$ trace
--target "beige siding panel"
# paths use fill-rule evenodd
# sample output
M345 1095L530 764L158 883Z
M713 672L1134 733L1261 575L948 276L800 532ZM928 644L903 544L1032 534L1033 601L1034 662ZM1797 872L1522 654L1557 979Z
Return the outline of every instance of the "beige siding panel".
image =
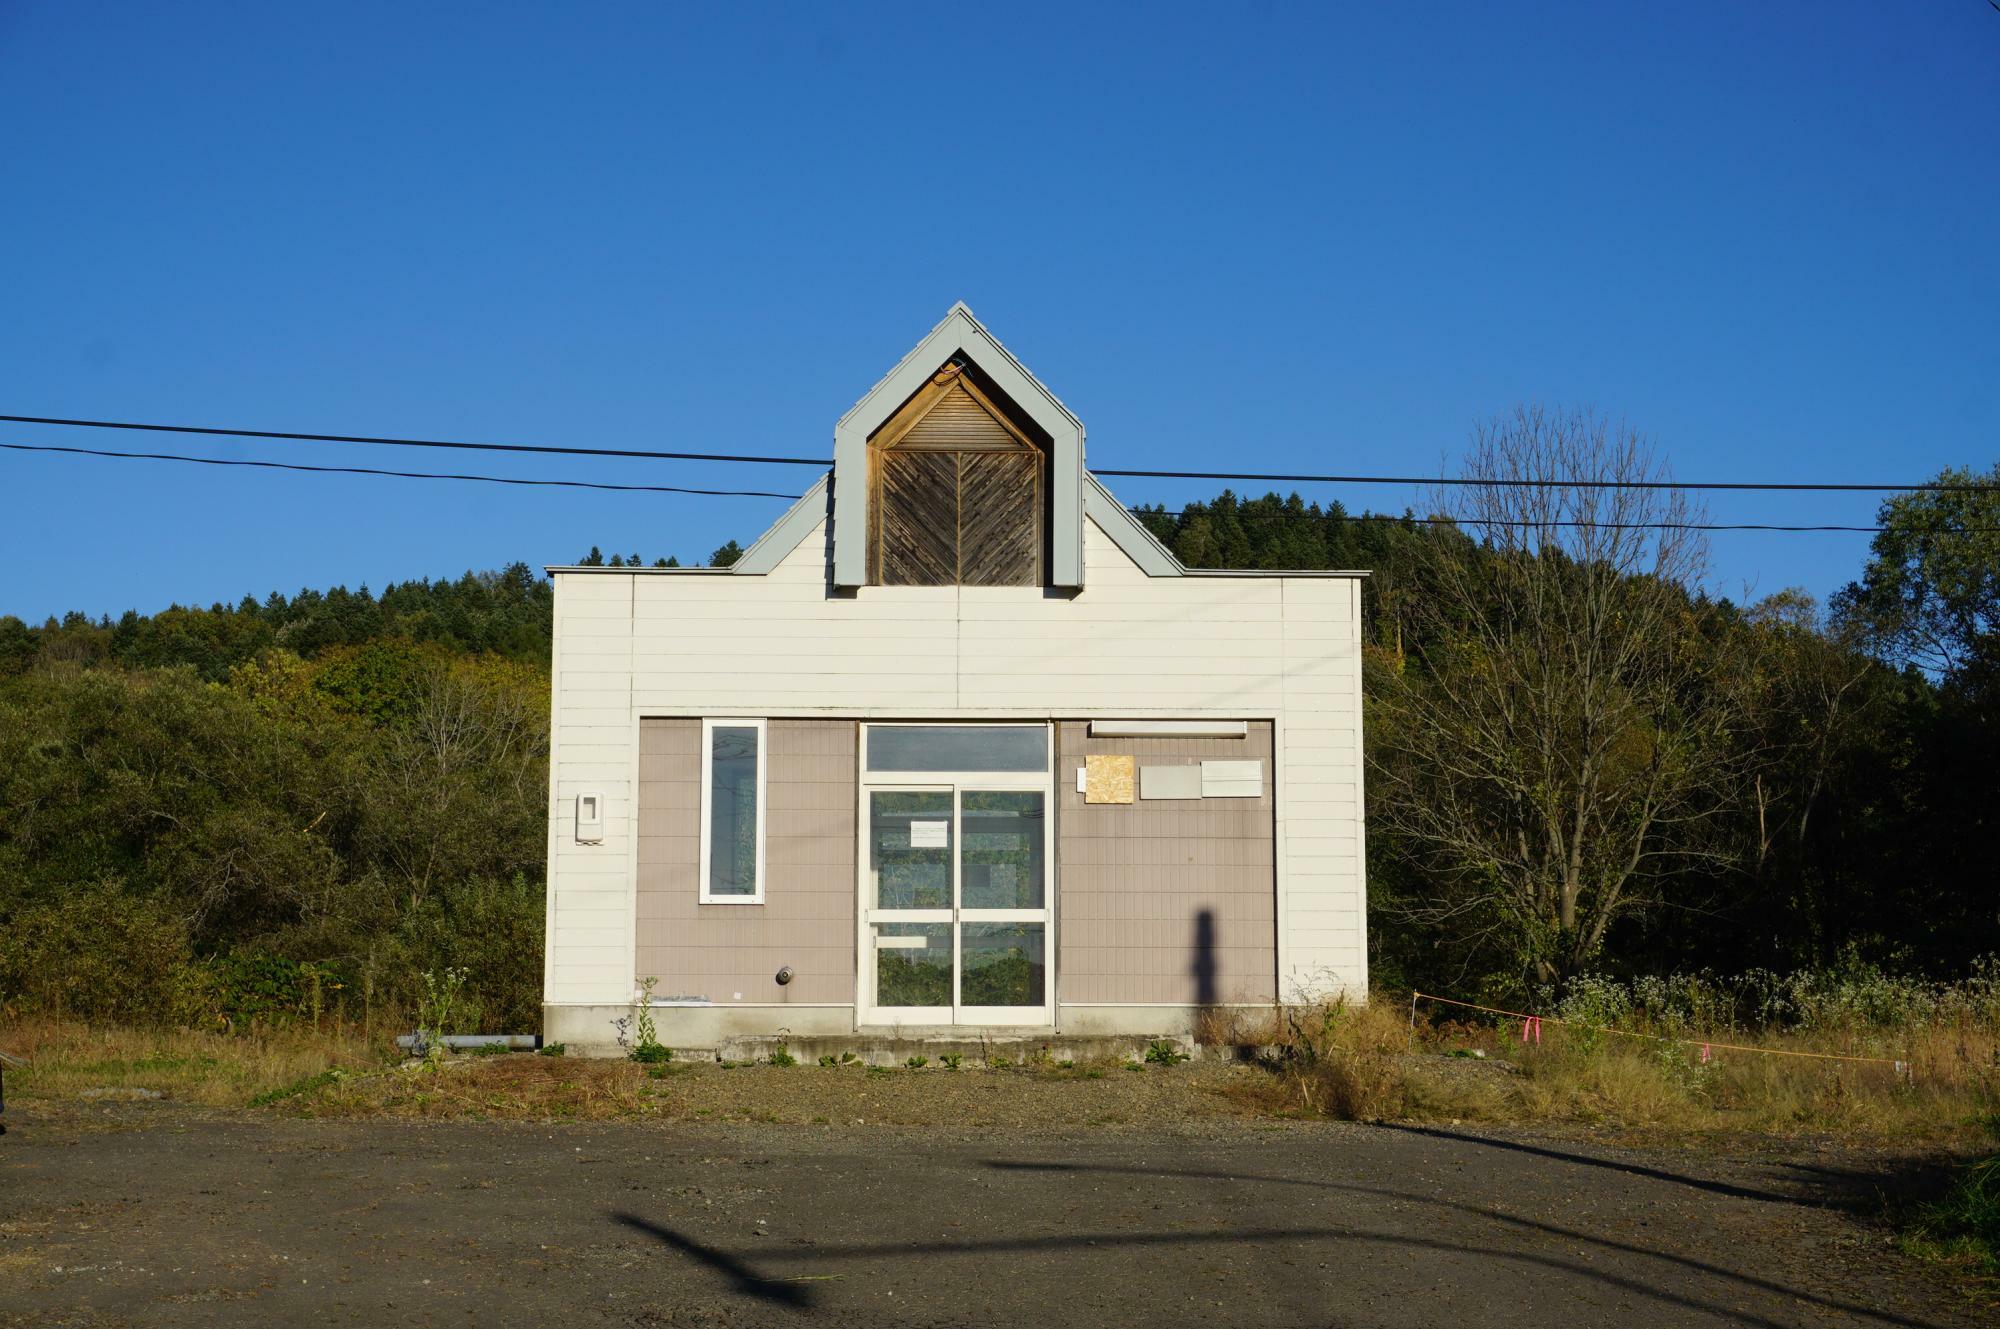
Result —
M1254 720L1242 739L1091 738L1085 721L1059 724L1055 776L1058 799L1058 1000L1065 1004L1120 1003L1196 1004L1272 1001L1277 991L1272 723ZM1264 765L1264 793L1255 799L1158 801L1127 805L1087 804L1075 789L1075 769L1092 754L1134 755L1142 765L1194 764L1205 758L1257 759Z
M857 724L849 720L770 719L767 729L765 902L760 905L699 904L700 720L655 718L640 721L640 783L635 952L641 973L658 977L661 995L703 996L719 1004L852 1004L854 985ZM795 971L792 984L779 986L774 975L787 964Z

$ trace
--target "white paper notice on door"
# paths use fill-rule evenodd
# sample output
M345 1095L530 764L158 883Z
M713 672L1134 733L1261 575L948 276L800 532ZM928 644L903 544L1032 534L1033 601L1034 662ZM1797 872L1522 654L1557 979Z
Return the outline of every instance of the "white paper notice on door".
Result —
M948 848L949 822L944 820L912 820L910 824L910 848Z

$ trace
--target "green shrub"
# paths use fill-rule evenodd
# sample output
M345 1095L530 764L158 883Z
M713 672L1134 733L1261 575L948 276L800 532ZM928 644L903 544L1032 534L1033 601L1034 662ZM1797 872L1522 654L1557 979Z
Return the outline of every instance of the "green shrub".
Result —
M157 898L127 890L120 879L107 877L52 900L17 910L0 921L0 1004L23 1011L92 1020L152 1024L177 1023L195 1017L203 1003L203 973L192 963L187 927Z
M1145 1053L1145 1062L1170 1066L1188 1060L1189 1056L1177 1048L1170 1040L1155 1040L1149 1044Z
M545 1044L539 1051L539 1055L549 1057L563 1057L566 1052L566 1044L559 1041Z
M255 1023L280 1024L298 1020L318 1021L334 994L348 988L348 978L334 966L300 961L259 949L238 949L202 962L198 967L201 1002L213 1016L233 1028Z
M956 1071L960 1069L963 1059L962 1054L955 1052L940 1053L939 1061L947 1070Z
M1916 1226L1920 1249L1967 1264L1984 1274L2000 1274L2000 1155L1993 1155L1967 1166L1944 1199L1920 1212Z
M906 1067L913 1070L922 1068L928 1064L929 1058L921 1054L909 1056L905 1063Z
M797 1065L797 1060L784 1044L780 1043L774 1047L768 1058L768 1063L774 1067L792 1067Z

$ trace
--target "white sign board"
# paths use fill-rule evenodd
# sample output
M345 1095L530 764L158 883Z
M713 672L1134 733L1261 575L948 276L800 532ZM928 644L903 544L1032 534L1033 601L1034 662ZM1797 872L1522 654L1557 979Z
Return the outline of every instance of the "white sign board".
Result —
M1259 797L1262 793L1262 760L1206 760L1201 763L1201 793L1203 797Z
M948 835L950 822L943 820L926 820L910 822L910 848L947 848L949 843Z
M1200 799L1203 795L1203 780L1201 767L1190 764L1170 766L1141 766L1140 771L1140 800L1171 799Z

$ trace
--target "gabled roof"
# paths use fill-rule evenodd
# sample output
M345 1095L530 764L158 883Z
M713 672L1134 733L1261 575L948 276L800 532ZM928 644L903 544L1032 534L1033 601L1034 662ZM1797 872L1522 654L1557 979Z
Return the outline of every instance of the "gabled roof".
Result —
M960 302L835 424L835 469L821 477L728 569L618 569L648 573L767 575L824 523L828 524L833 584L842 589L866 584L868 440L950 361L968 360L1049 438L1051 582L1061 588L1083 587L1083 522L1087 515L1147 576L1366 576L1352 571L1243 571L1187 568L1084 465L1084 426ZM589 571L594 569L551 566L550 571Z
M970 360L1050 437L1052 581L1056 586L1081 587L1083 578L1082 525L1085 512L1149 576L1181 576L1186 572L1177 559L1083 467L1084 435L1082 423L959 302L939 323L850 409L836 425L835 469L806 492L736 563L731 571L748 575L767 574L824 520L830 518L834 585L855 587L866 582L866 552L862 539L841 540L841 531L867 531L867 440L948 362L958 357ZM858 478L843 489L838 480L843 473Z
M746 550L730 568L730 572L747 575L762 575L771 572L830 515L830 473L820 476L792 506Z
M1052 440L1049 455L1051 582L1058 587L1082 586L1082 535L1084 432L1081 422L959 302L835 426L833 489L833 581L840 588L863 586L867 570L865 533L868 529L867 441L932 375L956 356L968 360Z

